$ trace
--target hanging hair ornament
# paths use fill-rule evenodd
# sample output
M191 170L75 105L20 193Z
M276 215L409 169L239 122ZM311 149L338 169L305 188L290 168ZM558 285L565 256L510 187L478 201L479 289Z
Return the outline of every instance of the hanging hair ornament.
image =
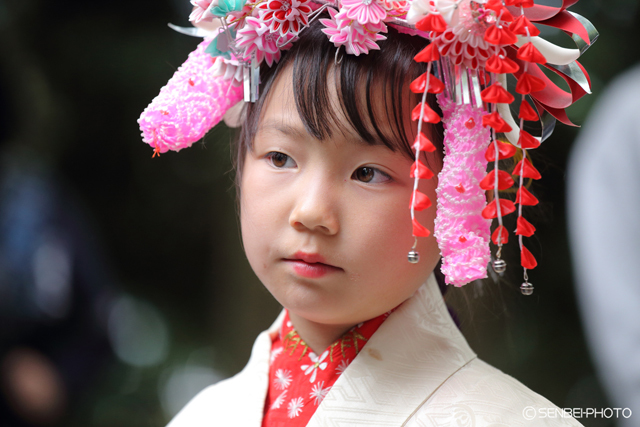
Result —
M517 211L517 225L515 233L518 237L525 280L521 288L523 294L530 295L534 288L528 281L527 271L538 265L530 251L524 246L523 237L531 237L536 229L523 217L523 206L535 206L539 200L524 186L524 178L539 179L540 175L529 159L526 150L535 149L550 134L555 119L571 124L563 110L589 91L589 77L576 59L597 37L597 32L587 20L565 9L577 1L565 0L560 8L535 5L532 0L479 1L459 0L414 0L406 20L420 30L428 32L432 43L414 58L419 62L437 63L438 75L443 78L446 90L437 97L443 112L445 158L437 189L438 207L434 233L443 257L442 270L448 283L460 286L474 280L486 277L486 267L490 257L488 244L490 221L495 218L499 222L490 238L498 249L492 266L498 274L506 271L506 262L501 259L502 246L508 242L508 232L501 221L504 216ZM572 35L580 49L564 49L538 38L539 30L532 22L559 28ZM521 96L517 125L508 108L516 99L507 89L507 74L513 74L517 80L515 92ZM556 72L568 82L570 93L565 92L550 81L538 65ZM500 161L514 156L518 150L522 157L511 173L500 169ZM534 137L523 129L524 121L541 121L542 127L541 137ZM515 185L512 175L519 176L515 202L500 197L500 192ZM487 205L481 190L492 191L492 200ZM486 162L491 162L488 175ZM504 141L496 135L504 135Z
M410 84L411 91L422 96L410 117L418 123L418 133L414 143L415 159L410 172L414 182L410 211L415 241L407 257L410 263L418 263L417 238L430 236L430 231L417 221L415 212L431 207L430 199L418 190L419 179L432 179L434 174L420 159L422 153L435 151L435 147L423 131L423 124L443 122L445 155L443 168L438 178L438 207L434 230L443 257L442 270L448 283L459 286L487 276L487 266L491 258L489 240L498 247L492 267L499 275L506 270L506 262L501 259L502 247L510 238L502 218L517 211L516 229L524 278L522 294L530 295L534 288L528 281L527 271L536 267L537 261L524 244L524 238L533 236L536 228L525 219L523 207L536 205L538 201L525 184L524 179L537 180L542 176L531 162L528 151L536 148L551 134L556 120L572 126L564 109L590 91L589 76L576 59L597 39L598 33L588 20L565 9L579 0L563 0L560 7L536 5L532 0L191 0L194 8L190 18L196 28L171 27L181 32L205 39L139 118L144 141L153 147L154 155L190 146L220 121L227 110L241 100L252 103L258 99L260 63L270 66L279 61L282 51L290 48L303 30L327 8L329 17L321 20L324 32L339 50L343 45L347 54L360 55L379 48L377 42L386 39L387 24L431 41L413 60L426 64L427 71ZM561 48L540 38L538 24L557 28L572 36L578 49ZM569 92L562 90L544 74L541 65L567 81ZM515 202L501 197L500 192L516 185L512 176L518 177ZM532 135L523 129L525 121L541 123L540 136ZM435 94L443 114L442 119L427 102L427 93ZM515 157L519 160L512 171L502 170L500 160ZM511 92L518 94L518 117L512 117L509 105L517 101ZM507 74L513 75L518 82L513 89L507 86ZM492 219L497 219L497 228L490 232ZM491 201L487 204L484 192L491 192Z

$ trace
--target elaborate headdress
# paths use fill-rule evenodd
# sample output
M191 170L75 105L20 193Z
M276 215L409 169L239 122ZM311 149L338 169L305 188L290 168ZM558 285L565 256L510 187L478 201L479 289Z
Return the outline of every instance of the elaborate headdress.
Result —
M154 147L154 155L191 146L221 120L226 111L240 101L253 102L258 98L259 66L264 60L270 67L321 12L327 10L330 18L321 20L323 31L339 50L343 45L347 54L360 55L379 48L376 41L384 40L388 25L431 41L413 60L427 64L427 71L410 84L411 91L423 96L412 112L412 119L418 122L418 134L414 144L415 161L410 174L415 180L410 212L415 239L428 236L430 232L416 220L414 212L431 206L428 197L418 191L418 180L433 178L433 173L420 160L420 152L433 152L435 147L422 131L422 124L444 122L445 157L437 188L438 206L434 230L443 258L442 267L446 282L458 286L487 276L487 265L491 259L489 239L498 247L492 267L499 273L505 272L506 264L501 258L502 245L507 243L510 234L501 221L504 216L517 212L516 230L524 273L523 294L532 294L533 287L528 280L527 271L537 266L536 260L524 244L524 237L531 237L536 229L522 214L522 207L536 205L539 200L524 186L524 179L540 179L540 174L530 161L526 151L537 148L551 133L556 120L572 125L564 109L590 91L589 76L576 59L597 39L598 33L589 21L566 9L579 0L563 0L561 7L537 5L530 0L192 0L194 7L190 19L197 27L173 29L204 39L144 112L139 120L144 141ZM558 28L571 36L577 45L576 49L561 48L539 37L538 24ZM570 91L562 90L546 76L541 66L557 74L567 82ZM499 170L500 160L515 156L519 149L521 158L512 171ZM426 102L428 92L436 95L443 114L442 119ZM541 132L536 137L524 129L525 122L540 122ZM499 192L517 185L515 202L501 197ZM410 262L419 262L415 243L408 256ZM515 77L515 88L508 87L508 75ZM499 224L492 235L489 229L494 218ZM484 191L492 191L493 199L487 204ZM510 106L515 104L517 115L512 114Z

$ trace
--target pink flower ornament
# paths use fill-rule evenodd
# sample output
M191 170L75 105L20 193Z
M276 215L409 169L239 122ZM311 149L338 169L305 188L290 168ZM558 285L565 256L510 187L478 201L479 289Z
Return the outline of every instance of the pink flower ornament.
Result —
M329 8L331 19L322 19L321 21L326 28L321 30L330 37L330 40L336 47L345 46L346 53L355 55L366 54L371 50L379 50L379 46L375 42L387 39L379 32L387 32L387 27L382 21L377 24L370 24L362 25L358 22L347 17L347 12L344 10L337 12L333 9Z
M506 55L504 48L489 43L483 38L493 12L485 10L482 6L471 8L469 2L458 2L451 0L438 0L436 4L440 13L449 24L447 30L433 39L441 55L449 57L454 65L464 64L468 69L476 69L484 66L488 58L494 55Z
M387 12L383 6L376 0L341 0L342 7L347 11L346 15L348 19L356 20L360 25L374 24L378 24L387 18Z
M245 58L250 58L251 55L255 53L257 62L261 63L264 59L270 67L275 62L279 61L281 55L280 51L288 49L291 45L289 42L296 37L292 34L288 33L281 37L278 33L271 32L268 26L261 19L253 17L246 18L244 26L237 32L236 41L236 46L244 49ZM282 44L286 42L287 44L280 49L277 44Z
M308 15L313 11L309 5L309 0L268 0L262 3L258 7L261 19L267 24L272 32L277 32L283 37L289 34L297 35L304 26L308 25Z
M195 23L206 22L212 22L215 17L210 11L210 8L217 6L217 0L191 0L191 4L195 7L189 17L190 21Z

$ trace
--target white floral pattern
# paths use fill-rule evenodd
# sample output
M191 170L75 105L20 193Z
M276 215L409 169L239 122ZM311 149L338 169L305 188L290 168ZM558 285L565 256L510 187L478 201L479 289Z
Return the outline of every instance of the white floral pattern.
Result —
M311 374L310 381L312 383L314 383L316 379L318 369L322 370L326 369L328 363L323 361L329 354L329 350L327 350L319 357L313 352L309 353L309 358L313 364L309 365L302 365L301 368L304 372L305 376Z
M298 416L302 411L302 409L304 406L303 400L300 396L291 400L288 405L288 417L290 418L294 418Z
M316 406L319 405L326 396L328 393L330 389L330 387L323 388L324 384L324 380L312 386L312 390L310 393L310 398L314 399L314 403Z
M290 384L292 380L291 371L288 370L278 369L275 374L276 379L274 381L274 386L280 390L285 390Z
M339 366L336 367L336 373L339 375L343 374L350 362L348 359L344 359L340 362Z
M279 409L284 402L285 399L287 394L288 390L284 390L274 401L270 408L273 409Z
M270 364L273 364L276 358L282 353L284 349L281 347L280 347L273 350L270 355Z

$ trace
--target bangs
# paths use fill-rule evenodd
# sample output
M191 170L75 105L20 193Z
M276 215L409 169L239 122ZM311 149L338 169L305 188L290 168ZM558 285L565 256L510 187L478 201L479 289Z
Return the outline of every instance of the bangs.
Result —
M381 49L357 56L345 53L344 47L337 50L327 36L319 30L321 25L318 21L315 28L308 28L308 34L303 39L304 31L288 56L293 58L293 84L297 110L308 133L319 140L330 138L335 129L347 132L349 125L362 141L372 145L383 144L393 151L404 152L409 158L413 158L412 142L415 137L411 132L412 127L409 117L411 110L419 101L420 95L413 94L409 89L409 83L426 71L426 64L417 63L412 59L426 44L425 39L399 33L389 26L388 40L378 42ZM339 106L332 105L329 88L335 84ZM439 112L434 95L429 95L429 104ZM348 124L340 119L346 117ZM433 136L437 140L443 139Z
M428 43L424 38L400 33L392 27L388 27L387 39L378 42L380 49L358 56L347 54L343 46L338 50L321 30L325 26L317 19L304 29L290 50L284 51L279 62L271 68L263 63L261 70L260 97L256 103L245 104L245 120L239 135L235 159L237 176L241 173L244 156L251 146L257 131L262 109L272 86L285 69L291 69L293 91L298 114L308 133L315 138L322 141L332 137L333 131L353 132L364 142L371 145L383 145L395 152L401 152L411 159L415 156L412 146L415 135L415 124L411 123L409 116L413 107L419 102L421 95L413 94L409 89L410 82L426 71L426 64L414 62L413 57ZM422 128L435 145L438 153L442 153L443 124L427 124ZM428 94L428 103L436 112L441 113L434 95ZM334 89L338 104L332 102ZM326 12L319 17L330 17Z

